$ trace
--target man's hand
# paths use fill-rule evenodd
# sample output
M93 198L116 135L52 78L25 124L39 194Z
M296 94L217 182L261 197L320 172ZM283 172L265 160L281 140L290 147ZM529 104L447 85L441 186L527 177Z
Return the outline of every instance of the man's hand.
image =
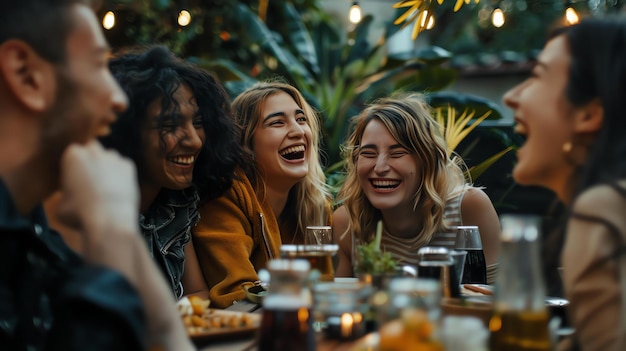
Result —
M111 229L116 228L124 232L136 232L138 227L139 197L135 167L133 163L113 151L105 150L96 140L85 145L72 145L67 148L61 160L61 185L62 198L59 209L59 218L65 224L88 235L101 232L101 226L105 226ZM93 238L97 242L102 238Z
M158 269L139 233L139 194L135 166L115 152L106 150L95 141L83 146L75 145L68 147L61 160L61 191L63 195L59 208L59 218L66 224L82 232L85 243L84 258L95 264L105 265L125 275L131 284L135 286L146 306L148 325L147 341L150 348L154 347L169 351L190 351L195 349L188 336L177 309L173 295L162 274Z

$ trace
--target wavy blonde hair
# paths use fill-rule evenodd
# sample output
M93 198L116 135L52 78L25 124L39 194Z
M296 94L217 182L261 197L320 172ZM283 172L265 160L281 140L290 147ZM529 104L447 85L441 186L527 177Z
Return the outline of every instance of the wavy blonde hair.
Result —
M328 224L330 212L330 193L325 182L326 178L320 162L320 147L321 129L319 115L307 102L303 96L294 86L278 81L258 82L242 93L233 100L232 106L236 120L242 126L241 143L253 159L253 137L259 121L262 117L263 105L269 97L281 92L288 94L305 113L312 135L310 156L308 160L309 171L305 178L299 182L290 190L288 202L282 216L297 217L297 233L303 234L307 225L321 225ZM259 198L264 198L266 194L265 183L259 170L256 166L247 168L246 173L255 188Z
M418 164L423 166L416 171L421 174L421 181L414 196L413 209L418 217L423 218L423 226L418 234L420 246L428 243L435 232L449 229L444 221L444 212L447 201L457 196L469 186L470 178L466 179L466 167L462 159L450 150L440 132L440 126L432 117L432 109L424 100L421 94L412 93L385 98L376 101L351 120L351 133L342 151L346 164L346 179L338 194L338 201L344 204L349 214L349 223L348 232L352 232L355 237L370 241L375 231L376 223L381 217L381 212L372 205L365 195L359 183L356 164L359 156L359 150L364 131L370 121L377 120L384 124L396 141L418 159Z

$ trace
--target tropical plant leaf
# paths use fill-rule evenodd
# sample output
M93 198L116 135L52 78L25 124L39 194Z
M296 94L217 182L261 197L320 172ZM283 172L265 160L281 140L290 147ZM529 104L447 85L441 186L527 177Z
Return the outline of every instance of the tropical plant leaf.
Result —
M201 58L192 56L187 58L187 61L196 64L201 67L207 70L215 73L222 81L241 80L250 80L254 81L250 76L250 75L242 71L233 61L221 59L213 60L208 60Z
M369 30L372 24L374 19L372 15L365 15L362 19L357 25L353 32L354 36L352 44L346 46L347 51L347 55L345 59L348 63L356 59L362 59L370 53L371 49L369 35Z
M461 115L457 116L456 110L453 107L449 106L447 108L441 107L435 108L434 117L441 127L440 131L444 138L450 150L455 150L462 140L483 121L489 116L490 112L487 112L470 123L474 117L475 113L474 112L470 112L466 109Z
M452 68L437 66L432 66L428 65L405 76L399 79L396 84L397 89L405 91L435 92L450 86L455 82L458 76L458 71Z
M515 148L512 146L510 146L497 153L481 163L470 168L469 171L471 179L477 179L481 175L490 167L501 158L509 152Z
M370 53L365 62L362 73L363 76L366 77L380 71L382 67L386 67L388 62L387 51L387 47L386 42L372 49Z
M276 40L273 34L259 17L246 6L242 4L238 4L237 9L237 15L243 30L245 30L250 41L257 44L261 48L269 55L275 58L279 65L284 68L293 75L299 76L307 82L312 84L313 78L303 64L292 55L289 51L284 49Z
M502 119L501 107L492 101L482 97L465 93L435 91L437 92L430 92L426 95L426 99L433 108L445 106L451 106L457 109L469 109L479 115L482 115L491 110L491 115L487 118L490 120L498 120Z
M320 71L318 63L316 49L308 29L305 26L300 14L290 2L283 2L283 8L288 29L288 33L291 44L299 57L307 63L309 68L314 74L318 75Z

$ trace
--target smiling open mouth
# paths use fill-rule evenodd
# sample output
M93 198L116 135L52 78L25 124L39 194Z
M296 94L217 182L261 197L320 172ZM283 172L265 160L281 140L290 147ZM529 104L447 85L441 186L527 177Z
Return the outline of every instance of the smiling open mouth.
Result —
M394 180L371 180L371 184L377 189L393 189L399 186L401 182L402 181Z
M523 141L521 142L525 142L528 136L528 132L527 128L523 125L519 123L517 123L514 127L514 133Z
M294 160L303 159L305 155L305 151L306 149L304 145L299 145L297 146L289 147L279 152L280 156L288 160Z
M169 159L171 162L182 165L192 165L195 161L195 156L176 156L178 157L173 157Z

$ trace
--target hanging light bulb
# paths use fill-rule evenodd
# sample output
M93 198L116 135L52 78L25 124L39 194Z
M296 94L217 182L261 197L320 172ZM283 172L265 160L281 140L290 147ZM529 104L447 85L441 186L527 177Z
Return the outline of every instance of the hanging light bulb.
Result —
M568 24L571 25L575 24L579 22L579 17L575 10L571 7L568 7L566 10L565 15L565 19Z
M499 28L503 26L505 22L505 18L504 13L500 8L497 8L493 11L492 16L492 23L495 27Z
M429 15L428 10L424 10L424 12L421 23L421 28L424 28L425 30L429 30L433 28L435 24L434 16L431 16L429 19L427 25L426 23L426 19L428 16Z
M191 15L189 11L184 9L180 11L178 17L178 24L183 27L189 25L191 21Z
M107 11L104 16L102 20L102 26L107 30L108 30L112 29L115 25L115 15L113 11Z
M349 21L354 24L358 23L361 21L362 17L362 11L357 1L354 1L349 11Z

